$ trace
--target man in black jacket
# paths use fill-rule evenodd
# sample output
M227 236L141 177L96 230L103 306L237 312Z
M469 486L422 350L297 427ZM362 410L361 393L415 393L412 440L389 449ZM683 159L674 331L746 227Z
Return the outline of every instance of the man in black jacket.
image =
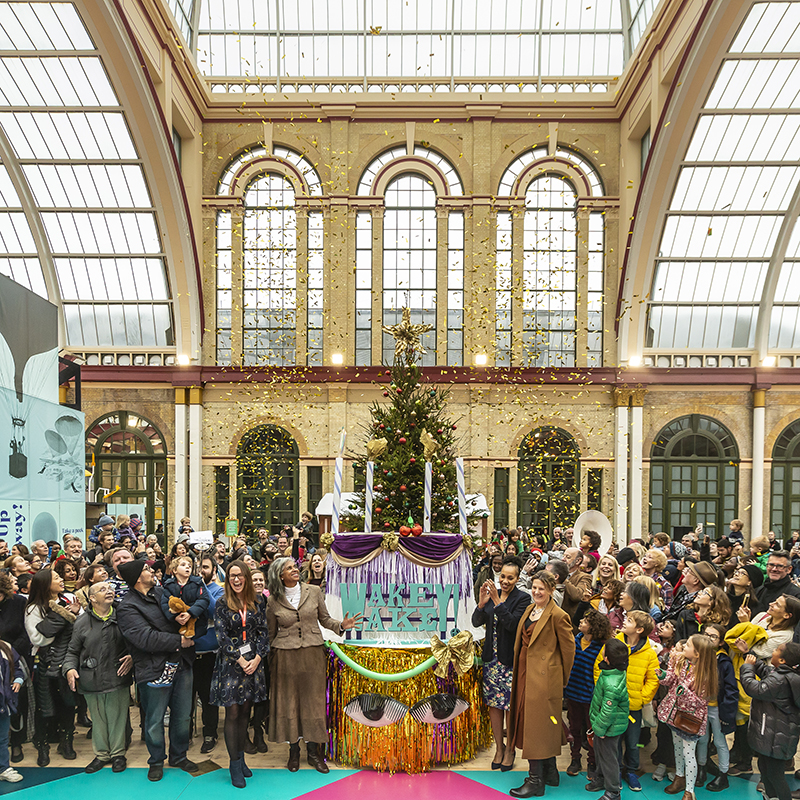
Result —
M169 765L191 773L198 771L198 766L187 758L190 735L194 649L194 641L178 633L179 625L173 620L168 620L161 611L161 587L155 587L154 573L143 560L133 560L118 565L119 575L127 582L129 590L117 609L118 626L126 641L133 660L134 677L138 687L143 718L143 730L149 754L149 780L158 782L163 776L163 762L166 757L164 724L165 710L170 709L169 732ZM178 667L170 683L154 686L148 684L159 680L168 662Z
M800 587L793 583L791 579L792 564L790 554L786 551L776 551L769 554L767 565L767 580L760 596L759 600L765 607L784 594L800 598Z

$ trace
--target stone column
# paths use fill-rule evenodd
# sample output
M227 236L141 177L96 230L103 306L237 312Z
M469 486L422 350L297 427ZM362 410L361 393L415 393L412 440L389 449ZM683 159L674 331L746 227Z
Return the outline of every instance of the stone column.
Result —
M636 389L631 392L630 427L630 440L629 444L630 458L629 476L630 484L629 526L630 533L629 540L640 538L642 534L643 512L643 405L646 389Z
M175 391L175 477L174 521L179 521L182 517L187 516L188 508L187 487L187 412L186 405L188 390L179 386ZM172 531L165 530L165 541L172 542ZM177 526L172 526L174 531Z
M751 519L750 523L751 539L764 533L764 468L765 433L766 389L754 389L752 393L753 397L752 467L751 500Z
M615 417L614 460L615 466L613 527L617 543L628 542L628 482L629 412L630 390L622 388L614 388Z
M205 530L205 521L202 517L202 500L203 496L202 477L202 444L203 438L202 421L203 411L201 387L191 387L188 391L189 409L188 407L189 425L188 447L189 459L189 515L195 528Z

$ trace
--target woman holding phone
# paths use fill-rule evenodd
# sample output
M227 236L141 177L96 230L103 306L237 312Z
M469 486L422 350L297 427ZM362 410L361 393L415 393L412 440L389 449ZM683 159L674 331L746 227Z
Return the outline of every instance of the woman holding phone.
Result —
M760 601L758 597L763 581L763 573L754 563L749 565L739 566L728 581L727 592L731 607L730 621L727 626L729 630L740 621L738 613L741 608L749 609L751 613L749 619L760 613L764 612L766 608Z

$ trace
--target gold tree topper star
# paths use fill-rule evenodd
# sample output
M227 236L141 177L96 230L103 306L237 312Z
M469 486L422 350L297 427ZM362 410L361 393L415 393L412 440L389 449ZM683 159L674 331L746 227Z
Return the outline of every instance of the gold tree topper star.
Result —
M425 354L427 350L421 345L420 337L425 333L433 329L433 325L425 324L410 324L410 308L402 308L402 323L390 326L382 325L382 331L395 337L395 360L397 361L399 357L405 355L406 361L410 363L416 360L416 353Z

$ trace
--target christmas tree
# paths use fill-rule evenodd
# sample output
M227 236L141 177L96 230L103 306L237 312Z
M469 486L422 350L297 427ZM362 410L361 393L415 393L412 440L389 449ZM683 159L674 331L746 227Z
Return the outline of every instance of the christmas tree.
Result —
M397 531L403 526L423 523L425 461L431 461L433 470L431 506L431 530L458 531L455 436L456 426L445 413L449 391L420 383L421 371L417 363L418 357L425 352L419 337L432 326L411 324L409 309L404 309L401 324L383 328L396 339L394 364L383 373L387 381L383 394L390 404L372 403L370 424L366 426L367 454L357 457L354 462L357 474L364 475L368 459L374 462L373 532ZM343 530L362 531L364 523L365 492L362 488L342 514Z

